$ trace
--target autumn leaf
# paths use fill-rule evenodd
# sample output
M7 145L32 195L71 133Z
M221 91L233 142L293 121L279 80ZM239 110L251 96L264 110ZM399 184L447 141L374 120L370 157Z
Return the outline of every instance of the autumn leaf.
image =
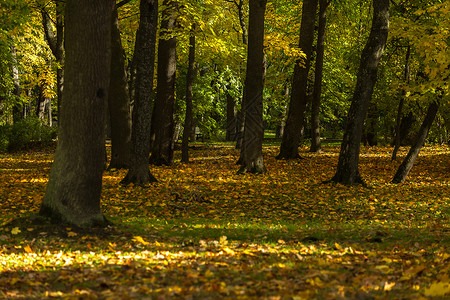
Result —
M431 287L425 288L424 294L427 296L431 296L434 297L443 296L449 294L450 294L450 282L434 282L429 286Z
M150 243L146 241L140 236L134 236L132 240L135 242L140 243L144 245L148 245Z
M11 231L11 234L16 235L20 233L21 231L18 227L14 227Z

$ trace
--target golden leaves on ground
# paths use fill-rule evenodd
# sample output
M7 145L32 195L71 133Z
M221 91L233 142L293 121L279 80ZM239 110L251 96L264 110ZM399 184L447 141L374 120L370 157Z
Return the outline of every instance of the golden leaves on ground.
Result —
M0 232L0 298L49 298L116 299L126 295L131 299L150 297L169 298L213 298L343 299L448 297L450 267L449 238L450 150L445 147L425 147L406 183L401 185L388 184L399 162L391 163L388 148L362 148L360 171L371 188L350 187L320 183L332 177L337 162L338 148L328 148L320 155L303 152L304 159L295 161L275 161L276 147L264 148L266 166L270 172L265 175L236 175L238 152L231 147L221 146L192 151L190 164L177 163L170 167L150 167L159 182L146 187L120 186L119 182L127 172L117 170L105 171L102 201L103 209L117 226L91 230L42 224L32 220L8 223L15 217L37 211L44 192L52 155L44 153L30 153L19 156L0 156L2 170L0 184L1 205Z

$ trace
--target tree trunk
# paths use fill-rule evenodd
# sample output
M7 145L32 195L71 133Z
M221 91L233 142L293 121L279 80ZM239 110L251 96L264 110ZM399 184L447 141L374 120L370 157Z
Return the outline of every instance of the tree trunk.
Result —
M405 97L404 96L405 93L404 90L400 100L397 113L396 122L394 141L394 149L392 155L391 160L396 160L396 156L401 144L401 132L400 134L402 116L402 112L404 104ZM408 44L406 55L406 58L404 72L404 79L406 83L409 81L410 69L411 46Z
M422 146L423 146L427 137L432 124L435 117L439 108L439 102L432 102L429 106L424 120L419 131L414 144L411 147L407 155L398 169L393 179L392 178L392 183L403 183L412 168L414 163L417 158Z
M191 135L192 126L193 122L193 93L192 95L193 82L195 74L195 36L192 32L189 41L189 47L188 68L186 82L186 111L184 127L183 131L182 150L182 157L181 161L185 163L189 163L189 139Z
M104 167L104 112L108 94L110 59L110 40L111 16L114 2L103 0L67 0L66 5L66 87L61 114L58 145L47 188L41 207L40 214L48 217L58 222L73 224L79 226L89 226L105 224L106 221L100 209L100 199L102 183L102 175Z
M155 177L150 173L148 163L150 151L150 132L152 113L152 103L153 81L157 24L158 0L140 0L140 21L138 30L136 36L134 59L136 63L135 96L132 114L132 121L131 148L130 164L128 173L121 183L126 184L133 183L137 185L142 185L156 181Z
M10 50L11 48L11 54L13 63L12 64L13 86L14 84L13 94L15 97L13 107L13 122L15 123L23 119L24 119L24 109L23 104L20 98L21 94L20 79L19 74L19 70L17 66L17 58L16 49L14 45L11 45Z
M310 152L321 152L320 127L320 122L319 118L320 110L321 95L322 85L323 69L324 53L324 45L326 26L326 12L329 4L328 0L319 0L319 20L318 31L317 44L316 57L315 70L314 87L312 101L311 124L311 143Z
M377 103L373 102L370 102L367 115L365 122L364 130L363 135L363 139L364 145L372 146L376 146L378 143L377 133L378 121L378 110Z
M171 165L173 162L174 144L173 140L174 126L174 121L173 117L174 111L174 100L176 72L176 48L177 42L176 37L170 37L174 28L175 29L177 4L175 1L165 0L162 4L167 7L163 10L158 49L157 91L155 104L153 112L152 129L155 135L155 139L152 148L152 154L150 158L150 163L157 165Z
M265 61L263 49L264 39L264 21L266 4L267 0L250 0L249 5L249 22L248 51L246 79L245 83L246 97L244 100L245 106L245 123L243 145L241 150L242 166L238 173L244 173L248 172L255 173L265 173L266 171L264 164L262 152L262 145L264 132L263 119L263 95L265 68Z
M120 35L117 10L117 6L113 11L111 35L111 73L109 91L108 106L110 119L111 133L111 159L109 169L116 168L114 169L128 168L130 156L131 138L131 126L130 103L126 72L125 67L125 58Z
M303 0L302 17L301 23L299 48L305 53L304 65L302 67L300 60L295 64L292 85L291 98L289 108L288 115L280 149L277 159L294 159L299 158L298 150L307 102L307 84L310 65L312 47L314 36L314 26L318 0Z
M374 9L373 13L372 28L367 43L362 51L361 58L356 85L347 119L346 126L340 152L337 171L331 181L346 184L354 184L359 183L364 184L358 169L360 146L363 126L373 91L377 78L377 68L385 47L388 34L389 22L389 0L374 0L373 5Z
M226 93L227 107L227 113L226 134L226 141L235 141L236 139L236 105L235 100L229 92Z

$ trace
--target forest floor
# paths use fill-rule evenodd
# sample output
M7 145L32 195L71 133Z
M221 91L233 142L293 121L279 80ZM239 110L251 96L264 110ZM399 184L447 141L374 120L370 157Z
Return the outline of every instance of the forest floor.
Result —
M230 145L200 145L191 150L191 164L179 164L179 152L173 166L149 167L159 182L145 187L119 185L126 172L122 170L104 171L102 210L115 225L104 228L85 229L47 225L35 217L44 194L53 157L53 150L31 151L0 156L0 299L60 298L67 299L425 299L443 299L450 296L450 148L446 146L428 146L424 148L405 183L397 185L389 183L407 149L402 149L396 162L390 160L390 147L361 148L360 171L369 187L321 183L332 177L337 165L339 147L325 147L322 154L307 153L307 148L301 148L302 160L278 161L274 159L279 147L266 146L264 150L267 175L237 175L236 161L239 153Z

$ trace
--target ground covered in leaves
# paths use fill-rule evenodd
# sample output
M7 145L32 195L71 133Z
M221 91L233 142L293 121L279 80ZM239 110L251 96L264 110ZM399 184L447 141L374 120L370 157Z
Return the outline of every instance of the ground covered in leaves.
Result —
M265 175L236 175L238 151L227 145L204 145L192 150L190 164L177 163L170 167L149 167L160 182L145 187L121 186L119 182L127 172L122 170L105 171L102 200L103 210L114 224L106 228L83 229L50 225L33 215L37 213L44 193L53 156L52 151L35 151L10 155L0 155L0 225L0 298L133 299L248 299L417 299L430 298L443 299L450 296L450 203L450 149L444 146L424 148L406 183L399 185L389 183L400 162L390 162L390 147L362 148L360 170L369 187L322 184L335 172L339 147L325 147L323 154L312 154L302 148L302 160L276 162L277 147L264 147L266 166L269 172Z

